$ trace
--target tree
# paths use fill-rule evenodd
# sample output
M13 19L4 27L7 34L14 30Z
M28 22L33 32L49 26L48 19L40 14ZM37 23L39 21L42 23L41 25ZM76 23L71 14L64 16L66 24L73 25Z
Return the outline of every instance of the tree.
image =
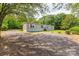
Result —
M25 16L28 18L29 17L34 17L38 12L39 9L41 13L45 11L44 10L45 5L36 3L37 4L31 3L24 4L20 4L16 3L18 4L14 3L3 3L1 4L0 5L0 31L1 29L2 23L4 19L6 16L6 15L11 14L13 14ZM42 10L42 8L43 8L43 9Z
M8 15L4 18L1 28L2 30L15 29L22 29L23 24L26 22L27 22L27 21L26 17L22 16L18 16L18 17L15 15ZM28 19L32 22L33 20Z
M64 19L63 21L62 19L61 26L62 24L61 28L64 29L68 29L76 25L77 23L78 25L77 20L77 19L74 15L70 14L67 14L65 18Z
M79 3L71 3L67 5L67 9L71 10L73 13L79 13Z
M78 17L79 17L79 3L70 3L66 6L67 8L65 9L71 10L72 14Z
M43 17L39 19L39 22L42 24L52 25L56 28L54 29L61 29L61 23L64 18L65 18L65 14L63 13L62 13L55 15L51 15L43 16Z
M56 15L55 16L54 20L55 18L55 25L54 23L55 29L61 29L61 23L64 19L66 15L67 14L61 13Z

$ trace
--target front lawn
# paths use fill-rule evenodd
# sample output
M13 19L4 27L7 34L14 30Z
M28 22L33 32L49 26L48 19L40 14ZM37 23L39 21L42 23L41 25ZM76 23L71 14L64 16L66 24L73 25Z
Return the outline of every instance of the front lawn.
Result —
M48 32L60 34L65 34L65 30L52 30Z

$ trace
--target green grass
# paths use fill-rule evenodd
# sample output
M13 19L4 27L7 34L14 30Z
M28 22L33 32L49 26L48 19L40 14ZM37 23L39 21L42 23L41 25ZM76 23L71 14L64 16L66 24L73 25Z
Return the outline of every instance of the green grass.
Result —
M48 32L54 33L63 34L65 33L65 30L52 30Z
M24 31L21 29L15 29L18 31Z

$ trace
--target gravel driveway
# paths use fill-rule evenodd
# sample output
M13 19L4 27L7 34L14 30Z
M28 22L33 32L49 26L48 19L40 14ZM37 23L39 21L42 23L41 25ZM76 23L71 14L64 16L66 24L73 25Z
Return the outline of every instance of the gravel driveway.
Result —
M15 31L6 31L2 32L3 41L2 42L0 45L1 46L0 51L0 55L5 55L18 56L16 55L21 56L19 55L24 56L75 56L79 55L79 45L78 40L79 42L79 36L77 35L73 35L59 34L55 34L47 32L38 32L34 33L36 32L30 33L26 33L17 31L13 30Z

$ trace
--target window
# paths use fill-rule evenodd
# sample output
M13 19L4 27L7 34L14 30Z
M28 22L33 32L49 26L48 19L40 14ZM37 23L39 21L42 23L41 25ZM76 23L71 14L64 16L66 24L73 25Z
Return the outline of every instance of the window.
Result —
M41 25L41 28L43 28L43 25Z
M32 28L34 28L34 25L32 24L29 26Z

